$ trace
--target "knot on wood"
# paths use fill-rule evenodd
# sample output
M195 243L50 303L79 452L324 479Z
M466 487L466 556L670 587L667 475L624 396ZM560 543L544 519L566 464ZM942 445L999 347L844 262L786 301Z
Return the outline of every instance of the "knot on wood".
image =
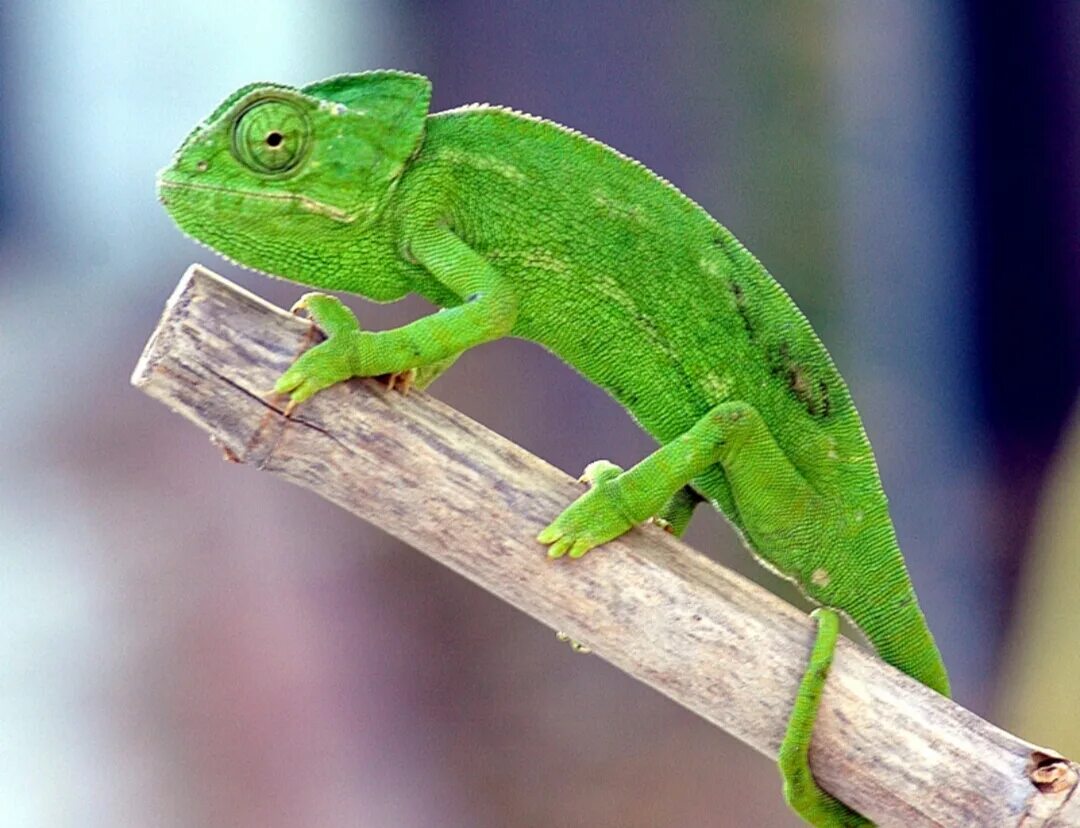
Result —
M1056 794L1075 787L1080 779L1072 763L1066 758L1041 751L1034 751L1030 754L1027 771L1030 782L1043 794Z

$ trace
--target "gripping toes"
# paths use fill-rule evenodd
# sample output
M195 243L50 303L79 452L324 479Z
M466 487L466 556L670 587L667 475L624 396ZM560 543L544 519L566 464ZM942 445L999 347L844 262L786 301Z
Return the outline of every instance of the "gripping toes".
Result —
M621 535L631 528L632 522L617 508L616 491L617 483L614 479L621 472L620 468L603 460L589 465L581 481L590 483L592 487L569 506L547 527L537 537L538 542L549 545L548 557L559 558L568 555L572 558L579 558L589 550Z
M323 389L358 374L359 339L364 335L354 314L338 298L318 293L308 293L291 308L295 314L305 310L312 320L327 335L327 340L303 353L274 385L274 393L289 395L290 399L285 411L288 416L295 407Z
M292 307L291 312L298 315L304 311L312 320L329 338L342 333L361 330L355 314L336 297L316 292L304 294Z
M290 395L290 402L285 413L290 413L296 406L313 396L316 392L349 378L355 374L351 366L351 343L340 337L324 342L301 355L285 373L277 381L274 388L275 393Z

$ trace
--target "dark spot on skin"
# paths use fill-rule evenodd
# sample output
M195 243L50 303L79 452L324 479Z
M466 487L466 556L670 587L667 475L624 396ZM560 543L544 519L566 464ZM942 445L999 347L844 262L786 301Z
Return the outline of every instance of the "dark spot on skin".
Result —
M787 372L787 379L790 389L801 399L805 401L809 398L809 384L803 368L797 364L790 363Z
M828 416L830 408L828 387L824 380L819 380L815 385L805 366L795 360L792 356L790 343L784 341L777 350L777 357L771 360L771 373L775 376L783 378L791 392L805 406L811 417L822 418Z
M744 289L739 283L732 281L729 286L734 297L736 309L751 340L754 340L756 334L753 323L750 318L748 304Z
M819 394L819 402L820 416L823 418L828 416L830 412L830 399L828 386L823 379L818 382Z
M471 302L476 300L480 297L480 293L472 293L465 298L465 302Z

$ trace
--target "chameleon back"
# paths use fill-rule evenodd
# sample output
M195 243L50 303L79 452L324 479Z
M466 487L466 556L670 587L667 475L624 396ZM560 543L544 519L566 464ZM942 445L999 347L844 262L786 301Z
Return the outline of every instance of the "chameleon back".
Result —
M785 455L828 506L812 532L781 554L757 537L739 507L740 497L721 467L713 466L691 484L725 514L763 563L798 584L814 601L841 609L858 624L885 659L945 694L949 683L917 602L895 536L872 450L843 378L801 311L753 255L699 206L641 164L596 141L557 124L497 107L471 106L429 116L424 143L402 180L399 211L434 191L446 193L453 229L519 287L520 306L512 334L540 343L612 395L662 445L680 436L721 402L744 401L758 410ZM815 576L829 571L828 584Z

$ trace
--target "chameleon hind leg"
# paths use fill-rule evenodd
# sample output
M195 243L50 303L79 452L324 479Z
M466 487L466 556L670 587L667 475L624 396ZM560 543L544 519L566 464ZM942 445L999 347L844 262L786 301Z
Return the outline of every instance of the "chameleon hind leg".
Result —
M387 384L389 390L397 389L406 395L412 388L421 391L426 389L460 358L463 352L457 352L442 360L416 367L399 374L389 374Z
M593 548L621 535L636 524L669 511L684 529L692 507L680 490L715 464L722 466L734 489L742 488L749 491L748 505L758 514L762 537L777 534L775 524L791 523L787 515L813 493L773 440L758 412L746 402L726 402L714 407L687 431L624 472L606 460L591 464L585 476L592 487L561 513L536 539L550 546L549 555L579 557Z
M687 484L676 491L650 520L677 537L681 537L687 528L696 507L706 499ZM589 464L579 478L579 482L587 483L592 486L620 475L624 470L620 467L604 459Z
M783 571L797 575L803 583L809 583L814 564L806 550L814 548L819 523L826 519L819 496L778 446L757 410L745 402L728 402L717 405L687 431L624 472L602 461L591 476L592 486L539 534L538 541L550 545L549 555L579 557L592 548L613 539L660 510L691 481L718 464L728 479L741 524L757 552ZM807 756L821 694L836 641L835 612L819 615L819 635L781 749L780 772L785 781L785 795L792 808L811 823L826 828L870 824L820 788L812 777Z
M684 486L671 496L669 500L654 518L654 522L675 536L680 538L685 533L695 509L705 499L695 490L689 486Z

